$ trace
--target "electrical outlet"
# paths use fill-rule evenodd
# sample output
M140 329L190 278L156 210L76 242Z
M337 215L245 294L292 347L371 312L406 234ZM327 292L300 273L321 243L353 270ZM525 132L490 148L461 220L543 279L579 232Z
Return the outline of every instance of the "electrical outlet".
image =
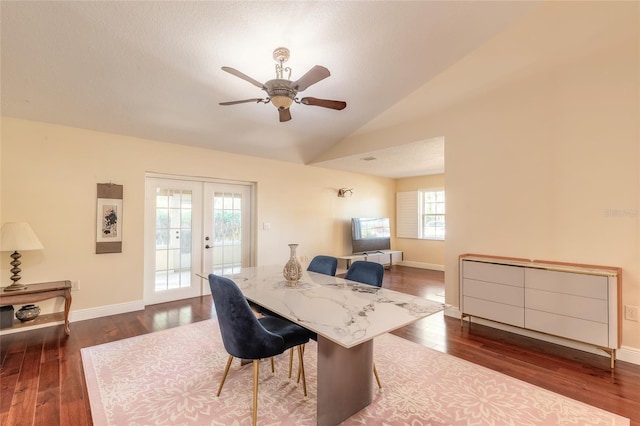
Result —
M625 305L624 310L624 316L626 320L635 321L639 321L639 308L636 306L629 305Z
M80 288L80 281L78 280L71 282L71 290L74 291L78 291Z

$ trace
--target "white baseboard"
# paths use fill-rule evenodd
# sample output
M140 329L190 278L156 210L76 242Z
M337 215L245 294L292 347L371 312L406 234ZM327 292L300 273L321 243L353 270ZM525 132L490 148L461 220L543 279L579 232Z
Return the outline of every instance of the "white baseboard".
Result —
M622 346L617 352L617 359L638 365L640 365L640 349L633 348L629 347Z
M410 261L401 261L393 264L395 265L399 265L418 268L425 269L441 271L445 271L444 265L432 264L420 262Z
M568 347L572 348L609 358L609 355L594 346L558 337L520 328L475 317L472 317L472 322L505 331ZM616 351L616 359L638 365L640 365L640 350L638 349L623 346ZM462 315L457 307L452 307L445 310L445 315L459 319Z
M141 299L140 301L130 302L120 304L110 305L87 309L71 311L69 316L69 320L71 323L79 321L103 317L113 315L142 310L145 310L145 304Z

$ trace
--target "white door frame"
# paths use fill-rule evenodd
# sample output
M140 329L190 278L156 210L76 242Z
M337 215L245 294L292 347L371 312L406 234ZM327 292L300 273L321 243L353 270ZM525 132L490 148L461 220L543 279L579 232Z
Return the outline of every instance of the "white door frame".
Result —
M144 281L143 285L145 305L159 303L210 294L208 282L195 274L201 274L205 276L212 271L203 270L205 264L205 241L203 236L204 224L204 209L207 204L202 199L206 183L239 185L250 188L249 203L249 218L248 223L243 223L243 232L249 232L249 257L244 259L249 263L242 266L254 266L256 259L256 239L255 212L256 186L254 182L235 181L197 177L171 175L152 173L146 173L144 237ZM159 293L155 291L155 264L156 248L155 235L156 231L155 214L155 188L158 182L165 184L169 187L194 189L193 204L197 203L201 207L192 209L192 234L191 285L188 289L168 290Z

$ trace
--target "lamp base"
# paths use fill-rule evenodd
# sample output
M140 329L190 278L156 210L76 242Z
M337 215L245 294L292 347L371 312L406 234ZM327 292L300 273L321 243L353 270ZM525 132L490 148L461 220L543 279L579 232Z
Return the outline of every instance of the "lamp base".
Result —
M3 292L8 292L22 290L27 288L26 285L17 282L21 279L20 273L21 271L20 267L21 263L20 261L21 255L17 250L12 253L11 258L13 259L11 263L12 267L10 271L12 274L11 279L13 283L5 288L4 288Z
M16 282L14 282L14 283L8 286L3 289L4 292L10 292L15 291L22 290L27 288L27 286Z

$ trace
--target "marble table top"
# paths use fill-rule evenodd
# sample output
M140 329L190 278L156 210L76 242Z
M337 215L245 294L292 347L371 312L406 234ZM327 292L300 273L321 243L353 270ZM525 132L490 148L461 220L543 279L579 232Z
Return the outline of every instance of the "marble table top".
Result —
M346 348L351 348L378 336L411 323L419 319L444 310L447 306L442 303L411 295L350 281L337 277L305 271L298 285L294 287L287 285L282 273L283 266L274 265L243 268L240 273L225 275L237 284L247 299L300 325Z

